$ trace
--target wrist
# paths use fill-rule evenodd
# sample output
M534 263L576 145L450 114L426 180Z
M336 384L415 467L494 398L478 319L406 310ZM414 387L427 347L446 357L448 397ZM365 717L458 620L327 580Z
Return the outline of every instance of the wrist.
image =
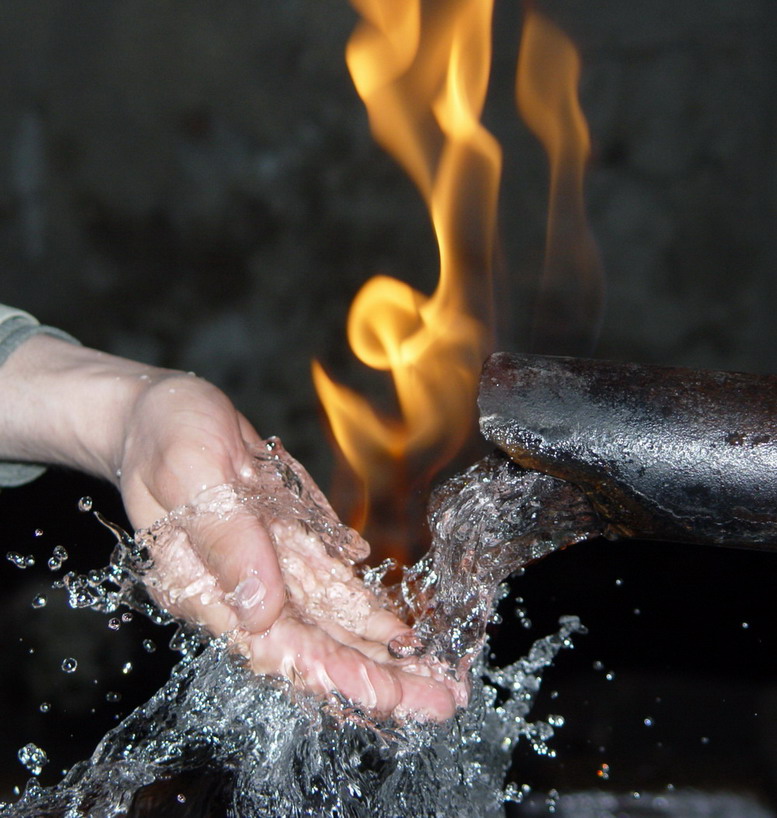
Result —
M129 415L142 392L154 381L167 376L168 372L41 335L31 338L13 352L0 369L0 459L66 465L117 482L124 446L124 437Z

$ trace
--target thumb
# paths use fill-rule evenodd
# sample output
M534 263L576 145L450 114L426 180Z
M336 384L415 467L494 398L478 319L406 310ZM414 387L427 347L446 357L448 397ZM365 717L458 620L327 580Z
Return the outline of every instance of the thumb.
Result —
M280 614L285 602L285 587L273 542L262 523L245 509L238 508L227 516L206 514L188 524L186 530L193 548L217 579L226 596L225 601L233 608L241 626L250 632L261 632L271 627Z

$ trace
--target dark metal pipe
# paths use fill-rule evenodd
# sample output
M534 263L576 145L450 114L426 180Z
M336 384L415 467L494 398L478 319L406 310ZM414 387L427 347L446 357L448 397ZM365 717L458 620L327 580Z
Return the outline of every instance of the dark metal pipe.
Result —
M777 548L777 377L617 363L594 360L497 353L487 360L482 374L479 399L481 430L486 437L521 465L579 485L603 520L608 538L628 537L755 547Z

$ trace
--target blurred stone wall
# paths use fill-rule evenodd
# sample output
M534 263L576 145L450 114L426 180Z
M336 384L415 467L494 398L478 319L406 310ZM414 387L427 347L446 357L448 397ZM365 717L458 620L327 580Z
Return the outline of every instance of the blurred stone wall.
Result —
M279 433L321 480L326 470L316 403L310 383L309 360L320 354L336 372L358 387L362 375L345 349L344 322L348 304L361 283L375 271L389 272L428 290L434 286L436 254L426 216L413 186L369 138L364 111L347 76L342 50L356 17L345 0L205 0L98 2L83 0L6 0L0 20L0 300L20 305L94 346L159 364L195 371L222 386L264 434ZM544 6L579 43L585 64L581 93L596 147L588 183L589 212L609 278L607 307L598 355L690 365L769 370L777 366L777 337L771 315L775 261L775 10L769 0L596 0L553 0ZM516 114L511 94L521 16L518 2L497 2L494 75L486 121L505 146L500 271L510 287L500 346L523 347L542 253L547 184L545 157Z

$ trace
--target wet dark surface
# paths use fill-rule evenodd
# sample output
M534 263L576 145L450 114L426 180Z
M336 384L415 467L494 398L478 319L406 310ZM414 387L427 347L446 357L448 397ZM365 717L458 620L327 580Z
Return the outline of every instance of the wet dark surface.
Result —
M614 538L625 536L668 541L686 540L754 547L777 545L777 376L663 367L577 358L547 357L500 352L491 356L484 365L479 398L481 432L521 464L570 481L581 487L607 523L606 534Z

